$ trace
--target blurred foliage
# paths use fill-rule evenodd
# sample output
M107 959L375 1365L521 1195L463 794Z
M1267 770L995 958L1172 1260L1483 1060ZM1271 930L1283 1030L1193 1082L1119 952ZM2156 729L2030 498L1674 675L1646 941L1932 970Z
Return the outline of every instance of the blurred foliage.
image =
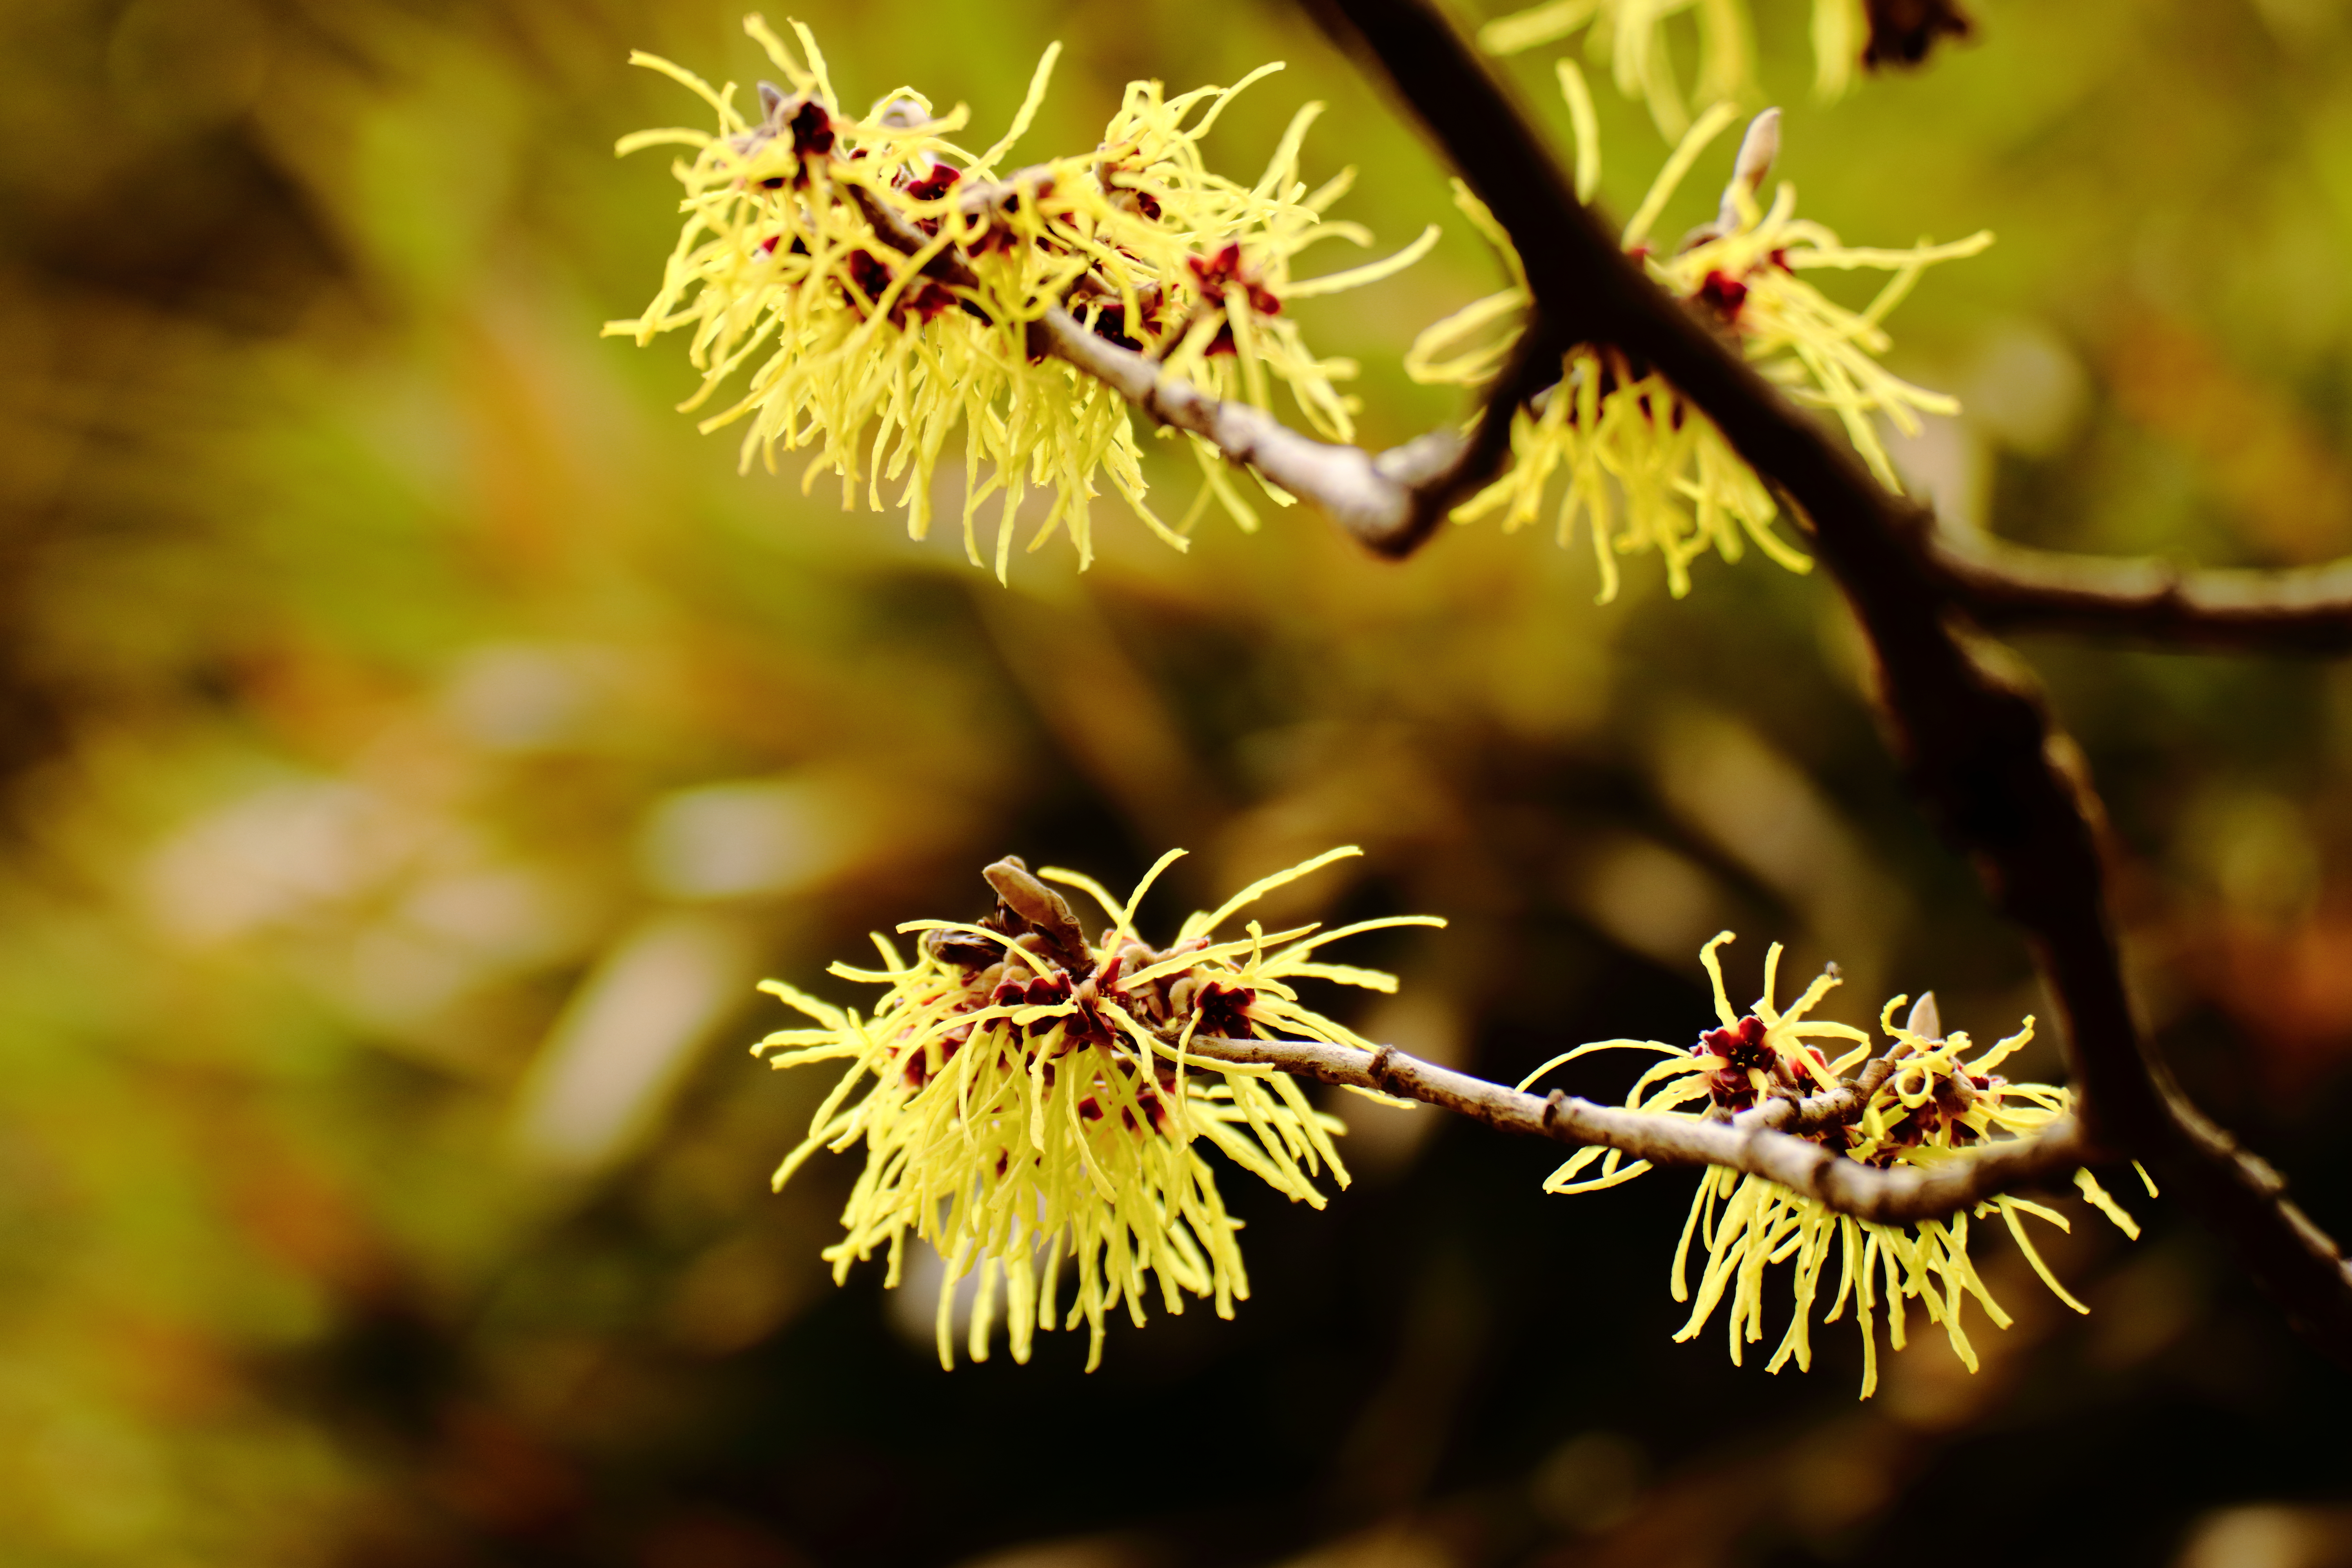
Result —
M1338 841L1371 851L1307 914L1438 910L1454 929L1370 944L1406 987L1351 1022L1401 1046L1508 1079L1569 1040L1701 1026L1696 942L1732 923L1742 985L1774 936L1850 975L1835 1016L1932 984L1948 1019L1990 1038L2044 1005L2020 945L1907 803L1876 733L1854 637L1828 583L1708 563L1681 605L1643 574L1605 610L1583 553L1474 527L1401 568L1367 561L1295 512L1244 538L1213 519L1183 557L1106 512L1094 572L1041 555L1003 591L937 540L754 478L673 413L689 367L595 335L650 296L675 219L659 154L615 163L615 134L683 116L675 87L622 64L632 46L749 81L755 58L724 0L15 0L0 11L0 739L8 830L0 911L0 1559L30 1566L530 1563L735 1568L829 1564L1370 1564L2131 1562L2279 1568L2352 1561L2342 1388L2168 1205L2137 1247L2083 1225L2052 1257L2096 1310L2075 1321L1994 1250L1990 1278L2024 1313L1973 1381L1925 1342L1858 1408L1845 1342L1806 1380L1673 1344L1664 1275L1688 1177L1562 1205L1537 1193L1548 1154L1412 1112L1355 1112L1359 1185L1324 1215L1245 1199L1256 1295L1230 1324L1198 1310L1119 1339L1091 1379L1079 1336L1048 1336L1034 1365L936 1369L922 1291L829 1286L815 1258L847 1184L844 1161L766 1194L816 1091L750 1063L762 972L811 983L877 925L984 908L978 865L1007 850L1125 882L1172 843L1195 848L1146 920ZM1969 405L1902 455L1948 514L2042 543L2256 563L2352 551L2352 47L2329 0L1983 3L1977 43L1818 108L1796 0L1758 0L1762 81L1790 103L1784 164L1811 212L1858 242L2000 233L1896 313L1897 369ZM2352 680L2326 665L2169 657L2031 646L2105 787L2141 997L2204 1103L2287 1170L2321 1221L2352 1233L2341 1101L2352 1080ZM1231 168L1256 169L1297 101L1328 99L1307 168L1367 170L1346 210L1392 243L1447 221L1433 261L1363 294L1301 305L1318 343L1363 361L1369 439L1394 441L1452 406L1395 369L1416 329L1495 284L1427 153L1296 13L1145 4L827 5L807 11L853 99L908 80L1001 126L1047 38L1069 48L1029 149L1088 147L1129 76L1189 86L1287 58L1216 131ZM1602 94L1606 204L1624 212L1663 153L1641 108ZM1564 132L1541 50L1512 67Z

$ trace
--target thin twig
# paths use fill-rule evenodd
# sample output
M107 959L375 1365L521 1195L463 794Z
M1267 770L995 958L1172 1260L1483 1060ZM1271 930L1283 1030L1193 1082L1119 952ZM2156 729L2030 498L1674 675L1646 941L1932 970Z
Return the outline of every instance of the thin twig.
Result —
M2352 651L2352 560L2289 570L2197 570L2158 560L2112 560L2031 549L1942 527L1926 511L1908 516L1916 550L1947 599L1987 628L2067 632L2131 638L2171 647L2309 653ZM1379 455L1302 437L1259 411L1203 397L1188 384L1146 372L1151 363L1089 332L1065 313L1051 314L1040 328L1048 352L1111 385L1158 421L1188 430L1328 512L1353 538L1381 554L1401 559L1427 542L1450 509L1499 472L1507 460L1512 414L1552 383L1560 354L1575 342L1550 329L1545 315L1522 334L1468 441L1443 428ZM922 250L928 238L860 183L843 184L882 240L905 255ZM1051 190L1051 173L1039 166L962 192L963 210L983 212L1012 196ZM923 271L943 282L976 291L979 282L964 258L950 249L930 258ZM1759 170L1770 163L1778 138L1741 153ZM1751 185L1761 176L1742 168Z
M1858 1119L1911 1047L1908 1039L1897 1038L1867 1061L1853 1080L1807 1097L1787 1090L1730 1117L1733 1126L1808 1133L1833 1125L1850 1125ZM1935 996L1931 991L1921 995L1912 1009L1906 1031L1935 1043L1944 1039ZM1970 1093L1964 1073L1957 1069L1947 1081L1958 1092Z
M1882 489L1843 444L1794 406L1679 304L1650 283L1574 196L1570 181L1508 92L1429 0L1327 0L1342 43L1369 55L1513 239L1537 304L1563 333L1639 355L1714 422L1735 450L1811 523L1819 554L1840 583L1878 658L1882 691L1909 775L1948 832L1974 855L1997 907L2026 931L2063 1016L2063 1038L2089 1138L2145 1159L2234 1247L2243 1266L2316 1348L2352 1367L2352 1274L2336 1244L2285 1197L2284 1181L2191 1107L2137 1024L2122 975L2096 835L2100 808L2034 688L2021 675L1977 658L1950 614L1960 606L1922 544L1933 524L1918 508Z
M1729 1121L1735 1129L1784 1131L1794 1135L1811 1132L1833 1125L1848 1125L1858 1118L1895 1068L1899 1043L1868 1062L1852 1083L1801 1098L1775 1097L1734 1115Z
M1508 448L1509 404L1497 399L1503 412L1485 415L1471 440L1442 428L1376 455L1356 446L1323 442L1299 434L1254 405L1211 397L1184 379L1165 374L1157 362L1089 331L1066 310L1055 307L1040 320L1038 336L1045 351L1103 382L1153 420L1199 436L1233 461L1251 467L1281 489L1314 502L1353 538L1380 553L1402 556L1424 541L1454 504L1498 469Z
M2062 1116L2035 1136L1992 1144L1931 1167L1875 1168L1789 1131L1597 1104L1557 1091L1548 1097L1515 1090L1381 1047L1370 1051L1320 1042L1194 1037L1185 1048L1193 1056L1231 1063L1263 1065L1324 1082L1366 1089L1447 1110L1494 1128L1579 1146L1601 1145L1657 1164L1721 1166L1763 1177L1841 1214L1889 1226L1937 1218L2067 1171L2096 1157L2074 1118Z
M1556 376L1562 344L1538 323L1524 334L1510 367L1498 381L1468 438L1443 427L1381 453L1303 436L1254 405L1211 397L1185 379L1165 374L1158 362L1091 331L1066 309L1053 307L1030 326L1027 346L1033 354L1058 358L1106 384L1156 422L1198 436L1234 463L1249 466L1284 491L1314 503L1359 542L1384 556L1407 555L1428 539L1451 509L1499 472L1509 453L1510 418L1519 404ZM908 256L924 249L929 239L861 184L845 180L845 187L884 244ZM923 273L952 287L976 292L980 281L965 258L950 247L927 261Z
M2172 647L2328 655L2352 650L2352 560L2287 570L2202 570L2158 560L2111 560L2034 550L1989 537L1937 529L1922 543L1949 597L1979 624L1993 629L2072 632L2131 639Z

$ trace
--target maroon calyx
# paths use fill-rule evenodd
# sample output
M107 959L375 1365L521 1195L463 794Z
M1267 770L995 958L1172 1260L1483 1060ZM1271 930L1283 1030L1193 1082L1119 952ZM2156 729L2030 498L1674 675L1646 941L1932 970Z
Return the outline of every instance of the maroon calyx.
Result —
M1767 1040L1767 1028L1752 1013L1730 1028L1715 1028L1703 1033L1692 1050L1692 1055L1717 1057L1720 1065L1707 1074L1706 1080L1714 1107L1733 1113L1753 1107L1759 1096L1752 1074L1760 1071L1769 1077L1782 1077L1778 1056Z
M863 316L881 299L898 275L894 264L868 249L861 248L851 253L846 261L852 306ZM892 321L903 324L910 312L925 322L957 306L957 298L950 289L930 278L918 278L898 296L890 311Z
M811 157L822 157L831 153L836 141L831 117L822 105L813 98L803 101L788 122L795 153L804 160Z
M928 1082L932 1072L927 1050L914 1050L907 1052L900 1069L903 1079L911 1088L919 1089ZM943 1068L970 1040L972 1032L971 1026L966 1024L942 1037L940 1064Z
M1210 258L1187 257L1187 262L1204 300L1223 304L1232 289L1242 289L1253 313L1270 318L1280 314L1281 300L1261 282L1255 268L1244 266L1238 243L1228 243ZM1237 353L1229 320L1220 329L1205 351L1210 356Z
M1145 348L1142 341L1125 332L1126 312L1122 304L1104 307L1094 318L1091 329L1096 335L1126 349L1139 353Z
M1158 222L1162 215L1162 205L1152 193L1122 178L1132 171L1121 161L1107 160L1097 164L1096 180L1114 205L1134 213L1149 221Z
M961 172L943 163L934 161L930 174L921 179L909 182L903 188L907 196L919 201L935 201L943 197L961 179Z
M1280 314L1282 301L1259 281L1255 268L1245 267L1238 242L1229 242L1211 258L1187 257L1187 263L1204 298L1223 300L1231 288L1238 286L1244 289L1251 308L1258 314L1270 317Z
M1196 1033L1212 1037L1250 1038L1252 1028L1249 1008L1256 997L1252 988L1211 981L1195 993Z
M1736 322L1748 292L1748 287L1744 282L1719 270L1709 272L1697 291L1696 298L1713 310L1727 323Z
M935 202L947 195L961 178L961 172L943 163L934 160L929 174L922 178L909 181L902 186L903 193L910 199L922 202ZM937 236L942 221L937 217L917 217L912 220L915 227L927 236Z

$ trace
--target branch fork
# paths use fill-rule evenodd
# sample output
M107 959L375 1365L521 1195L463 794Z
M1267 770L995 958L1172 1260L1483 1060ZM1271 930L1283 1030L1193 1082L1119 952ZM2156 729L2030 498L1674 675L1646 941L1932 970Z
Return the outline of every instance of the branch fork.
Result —
M1442 1105L1496 1126L1570 1143L1603 1143L1661 1163L1722 1164L1768 1177L1842 1212L1888 1222L1942 1215L2111 1150L2145 1158L2229 1237L2248 1269L2320 1350L2352 1366L2352 1274L2334 1242L2285 1198L2283 1180L2189 1104L2139 1026L2124 984L2095 828L2100 808L2087 784L2060 762L2062 736L2032 686L1977 656L1958 616L1999 628L2083 630L2195 647L2331 651L2352 647L2352 562L2293 574L2191 574L2147 563L2095 563L1948 536L1926 510L1888 492L1817 421L1797 410L1714 331L1650 282L1584 206L1540 135L1431 0L1321 0L1343 42L1368 54L1507 231L1526 266L1535 317L1467 437L1440 429L1381 454L1306 437L1255 406L1214 399L1052 306L1030 327L1030 348L1097 379L1158 423L1184 430L1326 511L1349 535L1381 555L1407 555L1508 458L1511 417L1551 379L1567 344L1601 343L1652 366L1705 415L1806 526L1874 647L1907 773L1953 837L1974 854L1996 904L2025 931L2058 1000L2081 1117L1928 1170L1874 1171L1801 1136L1850 1113L1863 1081L1814 1097L1769 1100L1725 1123L1649 1116L1568 1098L1524 1095L1385 1049L1370 1053L1315 1042L1193 1039L1190 1050ZM910 257L930 242L868 192L845 181L882 242ZM923 270L969 295L976 281L964 257L940 250Z
M1519 350L1468 437L1441 428L1382 452L1307 437L1252 404L1212 397L1183 378L1168 375L1155 359L1091 331L1066 307L1052 306L1028 327L1027 346L1032 355L1058 359L1103 384L1159 425L1181 429L1206 442L1233 463L1250 467L1284 491L1314 503L1351 537L1381 555L1402 558L1424 543L1448 511L1500 471L1508 456L1511 413L1545 381L1546 360L1555 368L1563 345L1538 324L1524 334ZM862 184L843 183L881 243L908 258L931 247L933 241ZM921 268L925 275L966 292L966 309L981 311L969 299L980 283L967 258L952 247L937 251Z
M1840 584L1877 657L1884 700L1910 777L1951 837L1974 855L1995 903L2023 930L2056 998L2082 1124L1973 1155L1966 1168L1983 1171L2100 1148L2145 1159L2229 1240L2247 1270L2317 1350L2352 1367L2352 1274L2336 1243L2285 1197L2283 1181L2190 1105L2141 1027L2124 982L2096 832L2101 810L2036 689L2020 674L1980 658L1958 616L1979 608L1992 626L2055 625L2156 637L2178 645L2330 648L2352 646L2352 563L2259 579L2147 574L2137 584L2117 579L2131 569L2031 557L1970 561L1938 539L1931 516L1878 485L1853 455L1639 272L1585 207L1541 135L1431 0L1319 0L1342 44L1367 55L1513 239L1537 308L1575 340L1607 343L1652 365L1715 423L1735 451L1810 524L1818 555ZM1766 1140L1787 1135L1759 1128L1722 1135ZM1804 1107L1758 1109L1799 1123ZM1565 1103L1550 1119L1554 1131L1575 1121ZM1738 1157L1767 1160L1765 1141Z

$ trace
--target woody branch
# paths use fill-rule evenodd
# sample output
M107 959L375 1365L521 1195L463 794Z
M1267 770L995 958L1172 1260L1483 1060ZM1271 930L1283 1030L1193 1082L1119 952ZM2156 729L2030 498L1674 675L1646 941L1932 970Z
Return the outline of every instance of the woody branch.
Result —
M1499 471L1508 456L1511 416L1518 405L1558 374L1543 375L1567 346L1538 321L1525 335L1468 437L1443 427L1384 452L1312 439L1250 404L1212 397L1183 378L1167 374L1157 360L1097 335L1064 307L1053 306L1030 326L1028 349L1035 356L1055 358L1100 381L1157 423L1184 430L1209 443L1231 461L1249 466L1285 491L1312 501L1356 541L1381 554L1402 557L1420 547L1450 510ZM861 184L844 183L878 238L904 256L924 251L929 239ZM935 254L923 269L942 283L976 294L979 282L967 259L951 247Z
M1885 1225L1937 1219L2099 1157L2073 1115L2060 1115L2032 1135L1980 1146L1933 1167L1880 1165L1850 1157L1850 1129L1867 1124L1873 1101L1921 1042L1944 1038L1933 994L1919 997L1906 1029L1854 1073L1806 1094L1806 1079L1783 1071L1773 1080L1755 1077L1742 1109L1723 1100L1703 1117L1601 1105L1559 1092L1536 1096L1421 1060L1386 1045L1362 1048L1322 1041L1185 1033L1172 1017L1150 1024L1152 1053L1169 1059L1265 1067L1291 1075L1415 1100L1496 1127L1582 1147L1609 1148L1651 1163L1722 1166L1763 1177L1843 1214ZM1100 985L1116 990L1120 956L1097 971L1088 943L1068 903L1009 856L982 870L1000 903L990 928L1040 954L1065 973L1095 973L1077 994L1095 996ZM924 940L930 954L956 965L992 962L993 946L935 931ZM1956 1116L1997 1082L1956 1070L1942 1078L1934 1098ZM1704 1037L1696 1051L1717 1048Z
M2089 891L2087 900L2057 900L2051 920L2027 918L2029 875L2010 878L2003 906L2033 933L2068 1016L2077 1079L2130 1140L2176 1179L2233 1232L2257 1278L2352 1357L2352 1283L2332 1243L2283 1197L2283 1182L2187 1106L2131 1023L2107 929L2086 798L2038 755L2050 731L2035 694L1979 667L1939 623L1924 638L1887 621L1935 620L1947 606L1987 606L1988 619L2141 633L2170 627L2195 640L2240 645L2326 646L2352 611L2326 584L2126 581L2122 569L2026 553L1999 563L1954 552L1926 512L1891 497L1644 279L1577 205L1548 153L1452 31L1416 4L1348 5L1354 21L1382 10L1445 48L1433 57L1401 54L1400 85L1535 264L1536 318L1468 439L1440 430L1381 454L1303 437L1254 406L1210 398L1145 355L1108 342L1057 307L1033 324L1030 347L1100 380L1156 421L1187 430L1328 512L1349 534L1381 554L1410 554L1454 506L1507 461L1510 419L1569 343L1602 341L1651 358L1803 513L1878 645L1917 780L1957 828L1998 800L1969 800L1952 762L1973 749L1959 734L2007 739L1990 752L2015 765L2030 749L2037 761L2004 785L2041 811L2035 829L2067 855L2039 868ZM1945 1213L2088 1154L2091 1135L2070 1125L1981 1163L1983 1173L1912 1191L1903 1177L1846 1194L1835 1177L1800 1188L1832 1204L1885 1205L1884 1213ZM1800 1174L1821 1152L1792 1136L1682 1158ZM878 238L906 255L922 249L922 236L855 184L851 185ZM1921 736L1911 720L1942 702L1971 725L1941 736ZM952 250L935 255L926 269L950 285L973 286L970 265ZM2033 872L2030 849L1995 855L1978 843L1998 893L2004 868ZM1465 139L1452 141L1432 106L1467 109ZM2232 1229L2231 1215L2259 1215L2252 1229Z
M2024 930L2061 1009L2064 1045L2088 1139L2145 1160L2231 1241L2242 1264L2315 1347L2352 1366L2352 1275L2335 1243L2286 1198L2284 1180L2189 1105L2134 1016L2105 901L2096 800L2032 685L1976 657L1957 596L1921 545L1933 525L1920 509L1881 488L1846 448L1648 279L1575 198L1570 180L1507 91L1429 0L1326 0L1326 20L1344 45L1369 57L1507 230L1525 262L1537 309L1567 340L1605 342L1645 360L1712 419L1733 447L1811 524L1820 555L1839 582L1876 654L1884 700L1908 776L1947 831L1971 853L1997 906Z
M1370 1050L1314 1041L1196 1037L1184 1047L1192 1056L1239 1065L1261 1065L1324 1082L1369 1089L1454 1112L1498 1130L1549 1139L1573 1146L1601 1145L1656 1164L1722 1166L1766 1178L1844 1215L1889 1226L1943 1217L2003 1193L2060 1174L2095 1157L2082 1130L2073 1117L2063 1117L2033 1137L1997 1144L1930 1168L1874 1168L1781 1127L1822 1127L1857 1118L1869 1095L1852 1087L1801 1100L1778 1099L1726 1121L1665 1115L1603 1105L1555 1091L1547 1097L1516 1090L1417 1058L1385 1046Z
M1467 437L1444 427L1381 453L1306 437L1254 405L1210 397L1184 379L1167 375L1157 360L1090 331L1066 308L1050 308L1032 327L1030 349L1100 380L1156 422L1188 431L1287 491L1313 502L1361 545L1392 559L1410 555L1428 541L1451 509L1500 472L1509 459L1511 416L1554 381L1562 351L1597 333L1567 332L1542 300ZM1925 509L1902 509L1905 537L1942 598L1987 627L2086 633L2200 648L2330 653L2352 648L2352 560L2290 571L2199 571L2159 561L2111 560L2025 548L1992 538L1967 539L1942 528ZM929 237L860 184L844 183L879 238L904 256L924 251ZM952 248L932 255L923 271L945 283L976 293L978 281L964 256ZM1045 172L1024 171L971 193L968 200L1000 200ZM1566 313L1591 325L1585 310Z
M2166 647L2313 654L2352 652L2352 561L2276 571L2194 569L2158 560L2112 560L2034 550L1990 538L1966 538L1922 518L1918 547L1949 601L1987 628L2075 632L2145 642Z

